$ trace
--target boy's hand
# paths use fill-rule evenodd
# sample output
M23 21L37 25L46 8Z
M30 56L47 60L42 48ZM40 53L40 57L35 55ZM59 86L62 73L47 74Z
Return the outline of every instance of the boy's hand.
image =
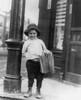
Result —
M52 52L48 50L47 50L43 53L51 54Z

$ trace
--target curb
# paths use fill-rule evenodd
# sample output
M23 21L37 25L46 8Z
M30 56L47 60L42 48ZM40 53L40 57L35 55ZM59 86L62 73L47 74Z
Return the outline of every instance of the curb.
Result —
M26 98L24 98L22 93L13 94L11 93L2 93L0 94L0 98L2 98L3 100L7 99L5 100L29 100Z

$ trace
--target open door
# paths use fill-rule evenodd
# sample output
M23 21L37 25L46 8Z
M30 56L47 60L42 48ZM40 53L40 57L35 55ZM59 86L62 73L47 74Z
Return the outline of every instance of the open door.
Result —
M67 41L68 47L67 51L66 64L66 71L65 69L66 73L65 73L66 75L65 76L66 80L74 83L81 84L81 0L70 0L71 2L69 4L69 13L68 18L69 16L68 20L69 18L69 24L66 25L68 30L67 31L67 39L68 37Z

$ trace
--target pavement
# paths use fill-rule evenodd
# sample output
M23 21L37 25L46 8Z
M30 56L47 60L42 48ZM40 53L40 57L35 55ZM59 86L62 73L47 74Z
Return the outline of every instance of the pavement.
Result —
M69 85L63 82L58 81L51 78L44 78L41 90L42 95L42 99L39 100L81 100L81 86L79 86ZM32 91L32 96L28 98L26 98L24 97L24 93L28 92L27 91L27 80L28 82L27 78L23 78L25 79L22 79L21 92L22 93L13 93L15 94L11 93L4 93L3 90L3 79L0 80L0 98L6 98L6 100L9 99L7 100L12 100L10 99L15 100L37 100L36 97L35 92L36 94L36 80L35 80Z

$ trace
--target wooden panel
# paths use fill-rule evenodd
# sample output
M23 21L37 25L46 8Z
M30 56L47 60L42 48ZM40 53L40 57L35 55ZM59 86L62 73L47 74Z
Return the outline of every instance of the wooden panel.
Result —
M55 66L56 66L60 67L58 68L61 69L62 63L62 52L60 51L52 51L54 55Z
M72 28L75 27L81 27L81 0L73 0L73 4L72 17Z
M39 9L44 10L48 9L47 8L47 0L39 0Z
M77 74L81 74L81 42L80 45L71 45L70 51L69 62L68 72L72 72Z
M39 5L39 17L38 26L41 31L41 36L40 37L45 43L48 49L48 47L49 33L50 17L50 12L52 12L48 9L47 8L47 2L49 1L45 0L40 0Z
M81 85L81 75L68 72L67 71L66 77L66 81L70 82Z
M55 22L56 12L57 0L52 0L51 9L50 16L51 14L50 18L50 22L49 31L49 41L48 48L51 50L53 50L53 44L54 34L55 26Z

